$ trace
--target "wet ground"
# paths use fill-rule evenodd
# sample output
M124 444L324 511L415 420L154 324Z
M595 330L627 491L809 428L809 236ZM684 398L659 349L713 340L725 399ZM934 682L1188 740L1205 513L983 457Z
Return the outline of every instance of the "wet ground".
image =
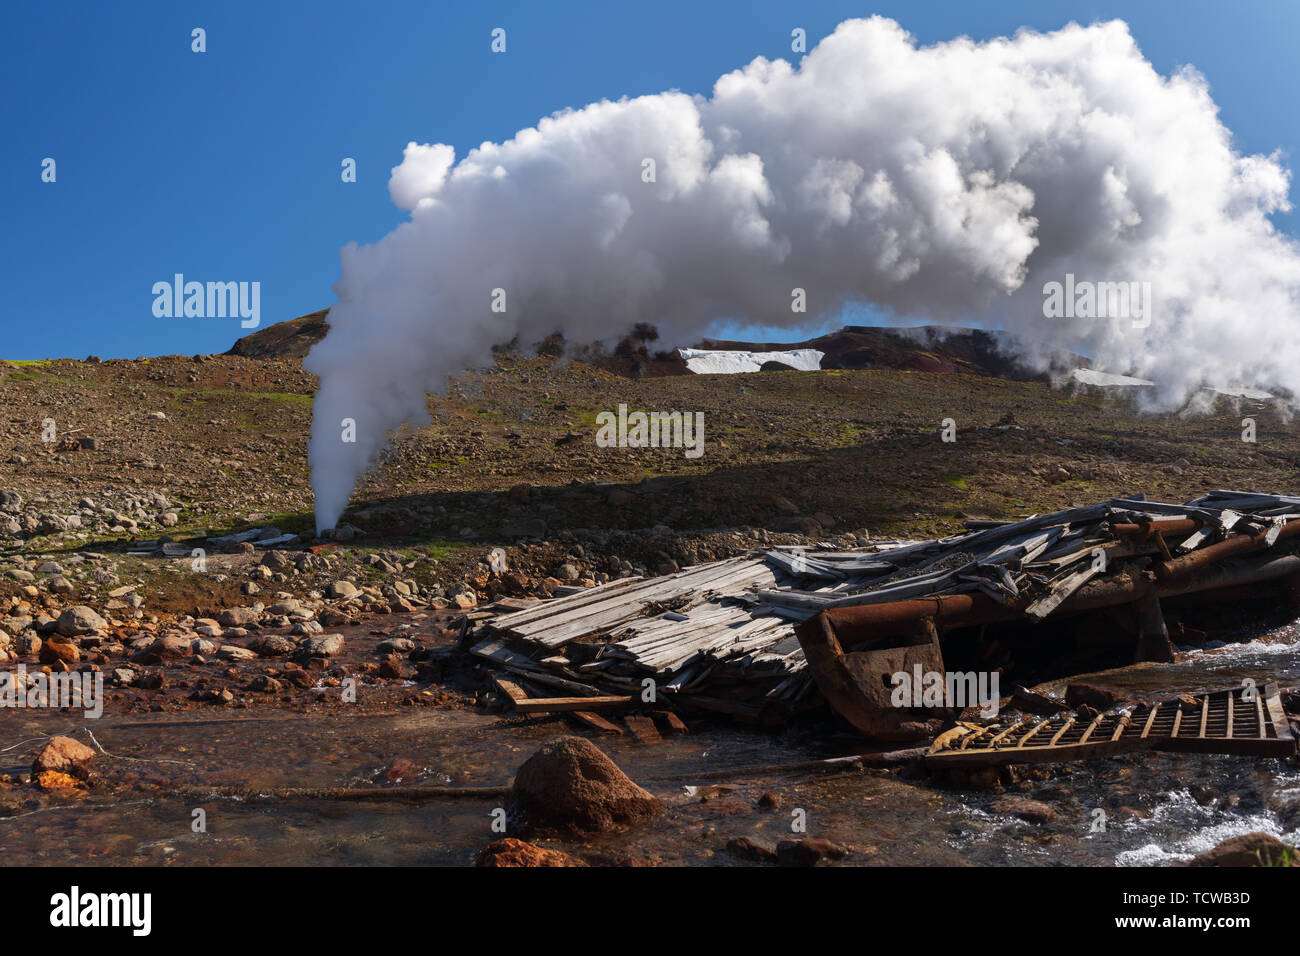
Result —
M215 708L163 713L115 713L111 705L99 721L63 712L7 712L0 724L0 773L22 774L46 734L71 734L114 755L97 759L106 782L77 797L30 799L30 785L0 786L0 857L37 864L471 864L481 848L502 834L493 830L494 812L505 803L499 792L404 801L345 801L317 795L266 797L278 788L500 787L543 741L574 729L559 720L525 720L469 707L309 708L303 713ZM594 739L631 777L670 803L670 813L654 824L586 843L541 841L597 863L741 865L726 844L738 836L769 844L794 834L829 838L850 848L847 865L958 864L1129 865L1179 863L1235 834L1263 830L1300 845L1300 763L1248 758L1172 754L1131 755L1054 769L1038 768L1004 790L965 789L880 770L782 773L773 767L861 751L863 743L825 723L754 732L721 721L692 724L692 733L646 747L625 736ZM1188 652L1174 665L1141 665L1091 675L1085 679L1153 696L1233 686L1245 679L1300 684L1300 637L1293 625L1250 643ZM1037 822L1027 822L1006 811L1008 796L1035 801Z

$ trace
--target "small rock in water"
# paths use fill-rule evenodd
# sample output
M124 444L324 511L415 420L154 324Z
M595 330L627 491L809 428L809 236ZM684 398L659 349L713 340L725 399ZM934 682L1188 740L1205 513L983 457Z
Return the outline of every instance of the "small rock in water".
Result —
M1239 867L1276 866L1286 859L1294 859L1296 850L1273 835L1261 831L1232 837L1190 861L1186 865L1196 867Z
M90 765L96 753L89 747L71 738L64 736L57 736L50 739L38 753L32 766L32 772L35 776L45 772L55 772L83 779L88 776Z
M301 653L307 657L331 657L340 653L344 645L344 637L339 634L327 634L309 638L300 647Z
M841 859L848 855L848 848L829 840L818 838L805 838L803 839L787 839L779 842L776 849L777 862L782 866L795 867L809 867L814 866L823 859Z

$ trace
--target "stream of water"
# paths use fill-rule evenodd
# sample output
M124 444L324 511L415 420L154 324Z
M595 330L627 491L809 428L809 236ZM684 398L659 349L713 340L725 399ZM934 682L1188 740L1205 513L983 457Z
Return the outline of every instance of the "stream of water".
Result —
M626 737L601 737L596 741L631 777L670 803L669 813L654 823L583 844L549 843L602 861L705 865L741 865L725 846L736 836L773 844L806 820L806 834L849 845L849 864L937 864L1148 865L1180 862L1236 834L1263 830L1300 845L1300 763L1266 759L1157 753L1135 754L1071 765L1000 791L955 788L879 772L787 773L751 770L864 750L851 734L797 726L779 732L748 730L719 721L649 747ZM57 712L6 718L0 772L22 773L40 741L20 743L36 734L81 733L86 725L114 760L115 773L200 786L303 787L373 786L376 775L398 757L413 762L419 784L500 786L545 739L572 731L559 721L528 721L475 711L411 708L397 715L237 716L208 711L87 721ZM491 827L500 798L476 797L411 803L183 796L127 786L118 799L93 794L74 803L0 817L0 852L7 861L37 864L312 865L471 864L481 848L499 836ZM1185 653L1175 664L1131 666L1081 678L1150 695L1232 687L1245 679L1300 684L1300 636L1293 625L1248 643ZM1009 794L1049 806L1053 818L1033 824L994 809ZM204 810L206 833L194 830L195 810ZM775 808L757 807L763 793L775 796ZM1039 688L1060 693L1064 682Z

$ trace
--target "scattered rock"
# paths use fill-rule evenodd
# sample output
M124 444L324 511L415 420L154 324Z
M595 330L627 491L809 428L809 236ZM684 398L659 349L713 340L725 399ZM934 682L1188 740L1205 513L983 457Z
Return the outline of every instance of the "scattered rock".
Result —
M256 605L252 607L242 607L223 609L218 616L219 623L227 627L242 627L256 622L260 619L262 611L261 605Z
M302 644L300 649L303 656L308 657L331 657L340 653L344 645L344 637L340 634L328 634L311 637Z
M1004 796L992 802L990 807L995 813L1013 816L1030 823L1037 824L1049 823L1057 819L1058 815L1054 809L1045 803L1017 796Z
M754 862L767 863L775 863L779 860L775 849L763 845L748 837L737 837L728 842L726 848L729 853L742 859Z
M475 866L482 867L581 867L587 864L561 851L546 849L525 841L507 837L493 842L482 850Z
M1074 708L1087 705L1098 711L1105 711L1124 701L1130 699L1122 692L1114 689L1079 683L1068 685L1065 692L1065 701L1069 707Z
M80 652L76 645L66 641L60 641L55 638L50 638L42 644L39 654L39 661L43 664L53 664L58 660L70 666L80 663Z
M1187 866L1200 867L1241 867L1274 866L1288 858L1294 859L1297 851L1273 835L1261 832L1254 832L1230 838L1188 862Z
M293 641L281 635L269 635L259 641L255 646L256 653L264 657L280 657L287 656L293 653L297 646Z
M809 867L814 866L823 859L841 859L848 855L848 848L823 838L784 839L777 844L776 852L777 861L781 866L798 867Z
M107 622L94 610L87 606L79 605L64 609L57 620L56 630L60 634L66 636L78 636L91 633L107 626Z
M329 587L329 594L332 598L339 599L343 599L351 597L357 594L359 589L355 585L348 581L344 580L340 580L331 583Z

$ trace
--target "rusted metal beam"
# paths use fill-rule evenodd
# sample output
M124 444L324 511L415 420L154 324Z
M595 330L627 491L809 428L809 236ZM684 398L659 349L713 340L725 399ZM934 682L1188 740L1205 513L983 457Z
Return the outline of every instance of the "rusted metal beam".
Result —
M796 632L817 685L832 707L863 733L881 740L904 740L935 732L932 722L889 705L887 687L880 677L924 663L923 670L942 670L942 656L938 641L918 641L917 629L937 635L938 630L1027 620L1028 596L1004 603L977 592L828 609L796 625ZM1288 554L1248 558L1233 557L1268 545L1267 534L1237 536L1188 556L1197 557L1209 551L1216 555L1213 561L1169 559L1156 563L1157 572L1127 570L1085 583L1050 612L1056 619L1123 605L1132 605L1137 619L1136 661L1173 661L1174 651L1160 606L1162 599L1282 579L1300 583L1300 555ZM1274 539L1300 534L1299 521L1269 529Z
M1134 602L1138 625L1138 639L1136 643L1135 662L1153 661L1158 662L1172 662L1175 658L1174 650L1163 615L1158 594L1153 586Z
M1119 522L1111 525L1113 532L1118 535L1128 537L1146 537L1153 534L1191 534L1203 527L1204 522L1197 518L1174 518L1172 519L1155 519L1148 522L1138 523Z
M832 608L811 619L825 618L835 629L840 641L847 646L906 633L917 621L929 618L940 628L966 627L1017 620L1023 618L1023 609L1016 603L1001 604L982 593L967 593L852 607ZM1204 591L1278 579L1300 572L1300 555L1283 555L1263 560L1226 562L1203 568L1194 568L1154 582L1149 575L1126 572L1105 579L1089 582L1062 603L1052 616L1058 618L1138 601L1151 592L1161 599Z
M1265 548L1269 532L1261 531L1256 533L1233 535L1220 542L1200 548L1184 556L1159 563L1153 569L1160 580L1171 580L1215 564L1228 558L1247 554ZM1300 535L1300 520L1288 522L1278 530L1275 542Z
M901 672L911 675L917 666L923 672L944 673L944 665L933 621L928 618L911 621L914 643L906 646L846 653L837 635L837 627L826 612L800 623L796 629L806 658L821 691L836 712L867 736L877 740L898 742L921 739L936 734L945 721L955 715L949 708L930 708L918 715L914 709L891 706L892 684L886 683L890 675Z

